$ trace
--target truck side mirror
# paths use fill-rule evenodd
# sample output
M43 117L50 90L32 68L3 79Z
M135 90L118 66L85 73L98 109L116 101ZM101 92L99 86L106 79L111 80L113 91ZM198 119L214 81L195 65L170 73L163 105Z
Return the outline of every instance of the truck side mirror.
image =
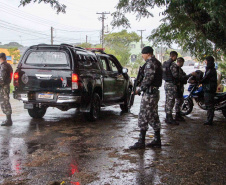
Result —
M127 68L123 68L122 71L122 73L125 73L123 74L128 73L128 69Z

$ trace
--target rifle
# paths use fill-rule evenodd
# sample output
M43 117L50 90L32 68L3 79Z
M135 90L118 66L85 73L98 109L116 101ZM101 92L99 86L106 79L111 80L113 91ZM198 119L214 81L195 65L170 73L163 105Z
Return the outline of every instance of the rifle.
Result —
M129 108L131 108L133 106L134 100L136 93L136 89L137 87L141 82L143 78L143 67L140 66L139 69L138 74L134 81L134 85L132 91L129 102L128 103Z

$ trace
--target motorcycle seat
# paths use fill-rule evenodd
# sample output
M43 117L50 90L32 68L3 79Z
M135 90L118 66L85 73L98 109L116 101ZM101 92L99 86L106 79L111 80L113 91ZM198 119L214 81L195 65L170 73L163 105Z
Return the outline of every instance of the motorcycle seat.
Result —
M219 101L226 100L226 92L222 93L216 93L214 99L214 100Z
M223 93L217 93L216 92L215 97L219 97L220 98L225 96L226 98L226 92L221 92Z

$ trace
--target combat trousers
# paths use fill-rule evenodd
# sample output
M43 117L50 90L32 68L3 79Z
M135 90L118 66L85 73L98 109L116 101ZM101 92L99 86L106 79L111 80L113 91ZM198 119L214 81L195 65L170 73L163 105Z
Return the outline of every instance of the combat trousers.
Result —
M10 85L4 85L0 87L1 103L1 108L3 113L7 115L11 115L12 113L11 105L9 101L10 97L9 98L10 89Z
M149 125L152 127L155 132L158 131L160 131L161 127L161 126L158 113L158 102L160 97L159 92L158 90L157 92L153 94L149 94L145 93L143 94L140 107L140 111L138 119L138 125L141 131L142 130L148 130Z
M204 101L207 108L207 121L208 123L212 123L213 122L214 112L214 99L215 93L204 93Z
M177 86L172 83L166 82L164 87L165 89L166 98L165 105L165 110L166 114L172 114L173 109L175 104L175 98L177 91Z
M183 95L184 91L184 87L181 87L177 93L176 92L175 101L175 112L177 112L177 113L181 111L181 107L184 101Z

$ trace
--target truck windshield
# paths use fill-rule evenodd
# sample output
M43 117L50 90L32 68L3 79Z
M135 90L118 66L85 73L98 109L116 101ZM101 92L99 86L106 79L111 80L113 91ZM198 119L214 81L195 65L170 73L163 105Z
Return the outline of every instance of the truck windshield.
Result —
M26 64L34 65L36 64L41 65L39 64L50 65L68 65L68 63L66 53L62 52L52 52L48 51L44 52L39 51L35 51L35 52L30 53L26 61Z

